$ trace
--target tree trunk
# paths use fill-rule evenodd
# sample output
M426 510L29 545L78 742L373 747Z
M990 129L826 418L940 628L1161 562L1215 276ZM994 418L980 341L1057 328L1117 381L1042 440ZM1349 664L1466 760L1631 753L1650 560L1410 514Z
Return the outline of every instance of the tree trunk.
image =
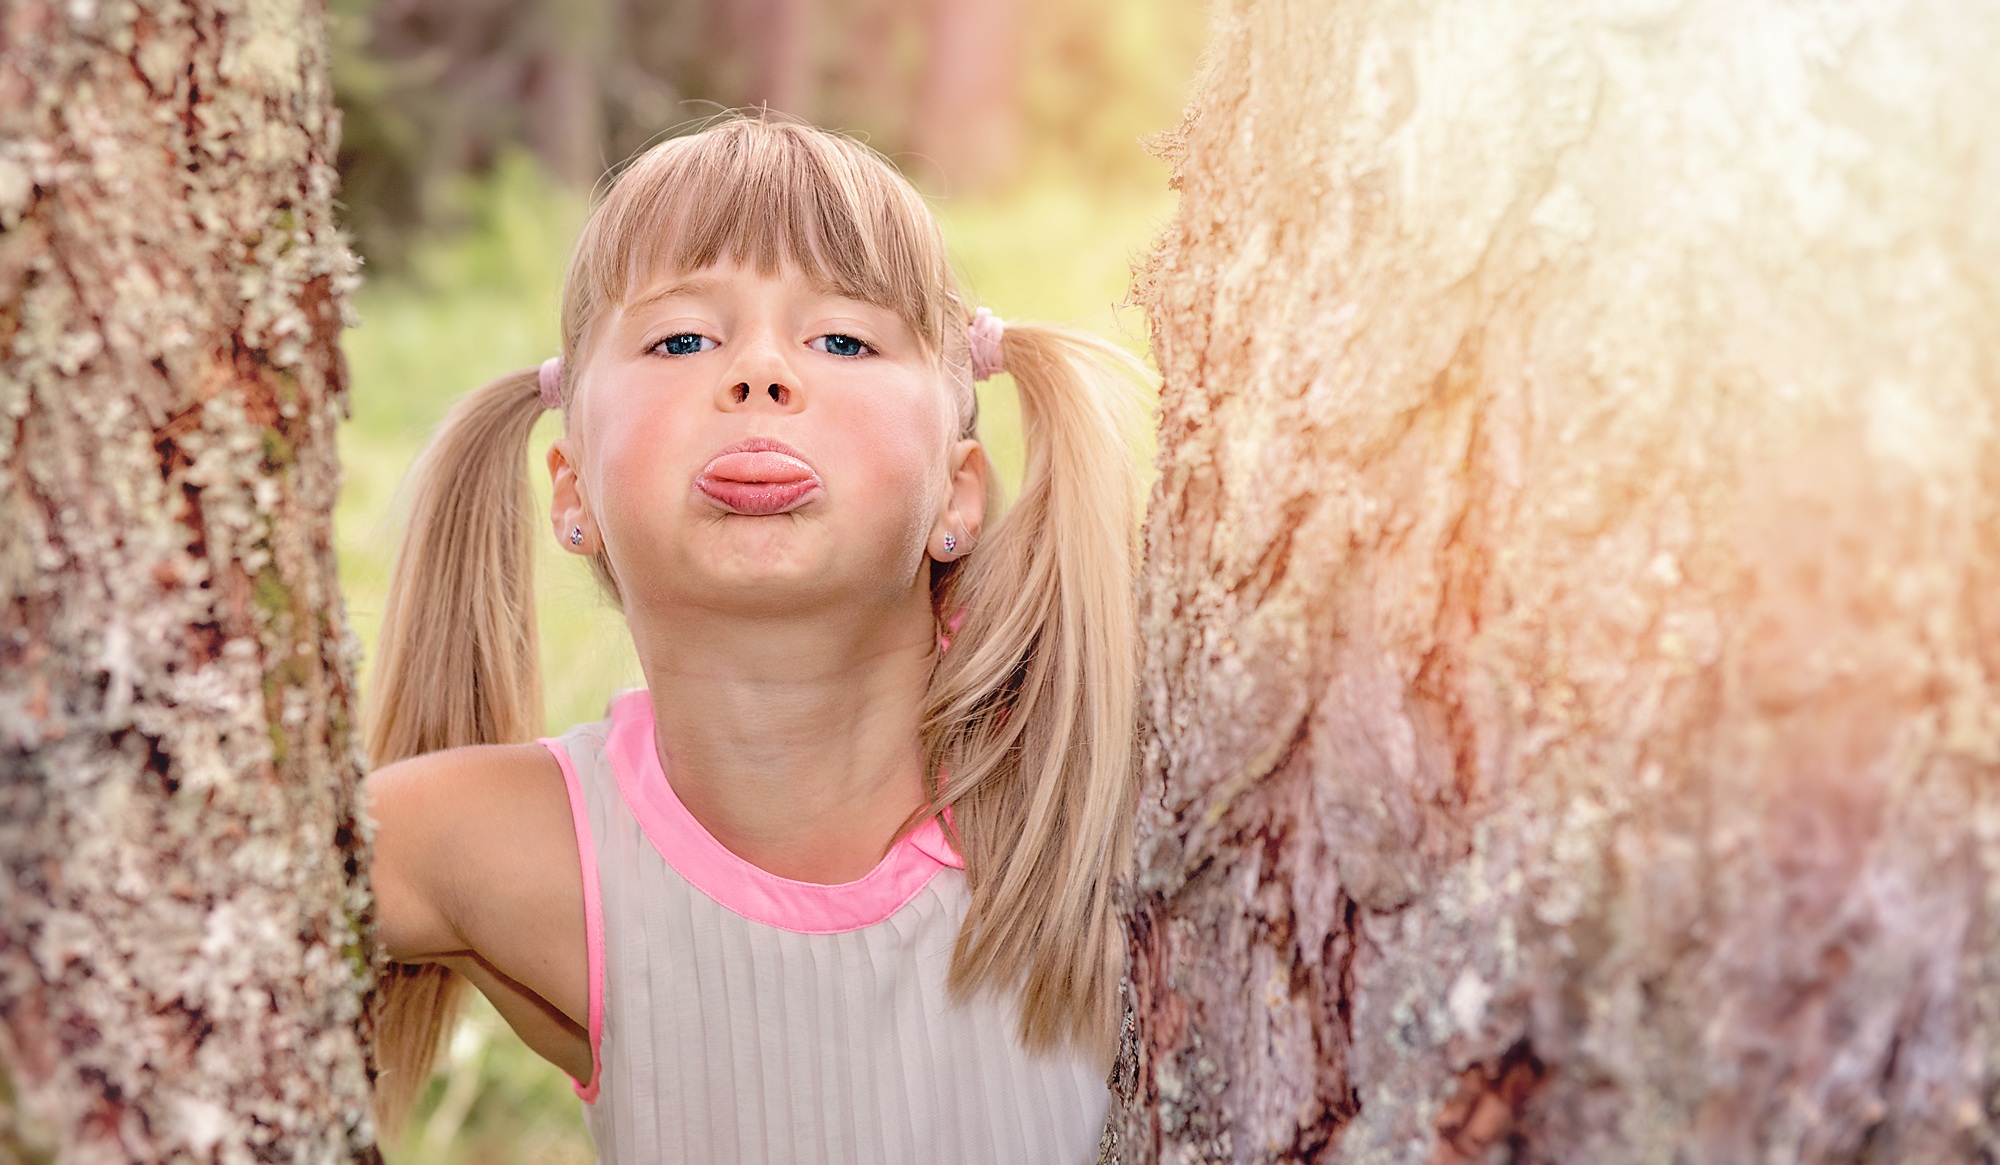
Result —
M912 71L905 66L898 37L903 27L914 23L914 0L843 0L829 7L830 24L839 31L826 61L819 114L821 123L850 132L861 131L876 148L893 153L896 143L907 140L913 110Z
M351 716L355 646L336 590L331 517L338 481L333 434L346 395L336 340L354 264L331 218L336 134L319 5L220 1L105 4L6 0L0 21L0 594L0 1160L73 1162L371 1159L361 1001L371 973L358 746Z
M923 68L919 80L913 127L914 148L935 168L935 184L946 190L973 190L1004 179L1014 168L1019 145L1020 0L928 0Z
M1221 0L1202 93L1166 147L1183 201L1139 283L1165 380L1158 482L1145 535L1145 781L1132 924L1138 1055L1136 1091L1116 1119L1124 1161L1901 1162L1991 1159L2000 1136L2000 266L2000 12L1939 2L1428 3Z
M748 64L746 103L802 117L811 117L815 106L816 90L811 40L816 28L820 0L727 0L735 24L736 40Z
M524 104L525 137L529 147L556 179L577 190L590 190L607 169L601 74L609 67L604 58L609 55L596 45L571 43L585 40L585 31L574 27L542 55ZM608 13L579 11L571 15L572 24L603 21Z

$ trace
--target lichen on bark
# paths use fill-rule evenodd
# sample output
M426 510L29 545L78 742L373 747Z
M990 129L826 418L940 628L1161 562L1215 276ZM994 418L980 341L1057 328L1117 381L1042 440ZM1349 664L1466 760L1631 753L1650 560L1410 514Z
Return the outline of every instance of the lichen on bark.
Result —
M50 1153L65 1161L372 1159L361 1001L373 973L360 757L351 716L356 648L335 585L331 514L339 479L333 436L347 398L336 341L356 264L331 216L338 117L330 99L321 7L284 1L12 3L0 15L0 509L0 1071L0 1145L23 1160Z
M2000 1150L2000 931L2000 371L2000 122L2000 17L1941 3L1427 3L1220 0L1199 96L1165 146L1183 200L1139 281L1164 379L1159 467L1145 538L1144 790L1131 926L1141 1085L1116 1118L1124 1161L1922 1161L1971 1159Z

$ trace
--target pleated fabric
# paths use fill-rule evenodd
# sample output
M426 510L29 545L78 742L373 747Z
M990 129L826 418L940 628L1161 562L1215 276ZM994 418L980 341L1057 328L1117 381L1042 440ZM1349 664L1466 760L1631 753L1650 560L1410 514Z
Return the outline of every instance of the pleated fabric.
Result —
M1017 1004L989 993L960 1003L945 990L951 948L970 901L963 872L934 822L899 842L869 877L834 888L788 881L734 858L680 806L657 762L650 701L637 690L616 698L606 719L543 740L564 767L585 866L586 918L590 920L593 1080L577 1086L599 1161L605 1165L668 1163L1086 1165L1095 1160L1111 1094L1102 1067L1074 1054L1031 1055L1017 1043Z

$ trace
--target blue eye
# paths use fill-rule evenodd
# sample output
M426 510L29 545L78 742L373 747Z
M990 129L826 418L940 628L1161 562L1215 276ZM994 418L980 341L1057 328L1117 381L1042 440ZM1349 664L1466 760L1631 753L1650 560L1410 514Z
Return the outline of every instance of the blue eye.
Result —
M653 350L674 356L691 355L714 347L714 342L709 338L696 333L679 333L664 337L653 345Z
M866 343L852 336L836 333L818 337L826 342L823 350L833 355L845 357L857 357L872 350Z

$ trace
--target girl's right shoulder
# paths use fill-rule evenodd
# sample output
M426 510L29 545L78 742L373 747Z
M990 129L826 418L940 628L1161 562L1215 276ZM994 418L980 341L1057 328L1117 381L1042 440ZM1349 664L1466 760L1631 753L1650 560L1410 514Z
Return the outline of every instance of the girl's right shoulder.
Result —
M430 753L380 769L367 779L375 829L373 880L380 940L393 962L440 962L470 978L531 1047L581 1080L591 1077L588 945L584 885L566 780L551 751L540 744L467 746Z
M561 769L549 749L539 743L456 747L410 757L372 772L365 781L375 828L373 873L381 938L392 961L423 961L472 951L501 964L515 961L507 956L534 920L576 912L581 896L581 879L570 802Z
M471 745L442 749L395 761L369 773L365 781L372 794L377 789L390 796L412 798L437 811L430 819L439 824L476 810L480 802L511 799L508 795L528 791L546 784L552 775L560 792L562 775L549 749L540 743Z

